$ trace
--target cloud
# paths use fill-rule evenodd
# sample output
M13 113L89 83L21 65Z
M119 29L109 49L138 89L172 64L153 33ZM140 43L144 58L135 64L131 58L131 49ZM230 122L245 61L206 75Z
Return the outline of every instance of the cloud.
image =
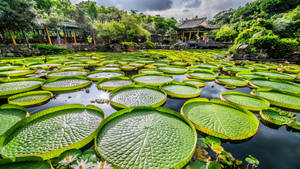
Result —
M184 18L190 18L195 16L212 18L215 14L223 10L231 8L237 8L243 5L248 2L255 1L253 0L93 0L97 2L97 5L101 5L114 7L125 10L137 10L144 13L154 15L160 14L161 16L168 17L174 17L179 19ZM86 0L71 0L72 4L78 3L81 1L88 1Z

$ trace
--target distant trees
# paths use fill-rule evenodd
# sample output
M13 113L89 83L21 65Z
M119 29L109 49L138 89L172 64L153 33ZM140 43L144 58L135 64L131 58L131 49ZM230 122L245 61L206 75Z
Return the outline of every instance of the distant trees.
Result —
M232 41L237 37L238 33L238 32L228 25L223 25L217 33L216 36L216 40L219 41L228 42Z

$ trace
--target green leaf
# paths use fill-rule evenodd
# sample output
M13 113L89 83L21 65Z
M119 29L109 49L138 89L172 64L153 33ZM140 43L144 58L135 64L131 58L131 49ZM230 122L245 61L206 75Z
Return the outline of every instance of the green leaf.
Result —
M173 80L175 79L171 76L166 75L162 74L139 74L132 76L132 78L137 84L146 85L156 86L160 86L167 83L175 81Z
M53 95L51 92L47 91L33 91L31 92L23 93L11 96L8 98L8 102L9 104L13 104L23 106L31 106L40 104L47 101L54 96Z
M201 91L197 86L190 84L174 82L166 84L165 84L160 87L170 96L176 98L191 98L200 96L201 92Z
M205 138L205 142L209 145L211 146L214 145L221 145L221 140L218 138L212 136L208 136Z
M186 165L194 153L196 147L197 137L196 130L190 122L178 113L162 107L157 108L145 107L136 107L122 110L114 113L102 122L100 131L96 138L96 150L101 157L116 166L124 168L180 168Z
M247 110L220 100L216 100L214 99L210 100L201 98L193 99L186 101L182 108L181 111L188 119L192 121L196 128L197 129L206 134L220 138L232 140L240 140L248 138L252 136L257 132L258 128L259 122L255 115Z
M100 162L100 160L96 154L97 153L93 150L88 150L84 152L83 152L79 158L79 160L81 160L93 163L97 163L99 160Z
M61 91L70 91L83 88L91 84L92 82L85 77L77 76L66 76L68 77L54 78L50 79L45 82L42 87L43 90L54 91L54 92Z
M189 165L190 169L206 169L206 163L199 160L194 160L196 161L192 161Z
M31 155L39 156L46 160L58 156L63 152L70 149L76 149L81 148L90 142L96 134L101 121L104 117L104 113L100 109L96 109L91 106L84 107L83 105L77 104L67 105L51 108L35 114L18 123L2 136L0 142L1 154L5 157L13 158L14 157L21 157Z
M219 164L215 162L211 162L207 163L206 169L222 169L220 165L221 164Z
M219 145L215 144L214 143L211 147L211 148L215 153L219 154L224 151L223 147Z

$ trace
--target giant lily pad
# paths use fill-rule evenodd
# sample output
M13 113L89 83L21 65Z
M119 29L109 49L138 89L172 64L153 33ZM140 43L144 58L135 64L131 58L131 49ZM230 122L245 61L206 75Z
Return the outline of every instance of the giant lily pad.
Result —
M68 70L62 70L64 71L59 70L61 71L52 72L48 73L47 78L57 78L61 77L76 76L84 76L88 73L84 71Z
M159 70L169 74L183 74L187 72L188 71L187 68L179 66L163 66L165 67L160 67L158 68Z
M132 80L130 78L126 77L112 77L114 78L109 78L100 80L97 84L97 87L105 90L113 90L119 87L121 87L133 84Z
M202 87L206 86L206 83L202 81L195 79L186 79L181 82L186 83L194 85L198 87Z
M123 168L181 168L186 165L194 153L196 146L197 138L197 134L192 124L186 119L178 113L168 109L160 107L155 109L150 107L137 107L135 108L125 109L115 113L104 120L100 127L101 128L95 140L96 150L100 156L115 166Z
M117 71L107 70L105 71L95 71L88 74L88 78L94 81L97 81L102 79L105 78L119 77L124 76L124 72L120 71Z
M215 79L216 83L227 86L232 86L243 87L248 85L248 82L246 80L234 77L226 76L220 76Z
M257 79L254 79L250 80L249 84L253 87L257 88L261 87L266 88L271 88L280 90L285 91L296 93L300 93L300 85L298 84L287 81L277 80L271 80Z
M6 105L2 105L0 109L0 136L6 132L7 130L13 126L19 121L23 119L24 119L27 114L27 113L26 109L20 106L15 105L5 104Z
M258 130L259 122L255 115L247 110L235 105L230 104L224 101L214 99L210 100L203 98L198 98L196 99L192 99L186 102L182 107L181 111L188 119L192 121L196 128L200 131L206 134L224 139L233 140L239 140L246 139L253 136Z
M76 104L72 105L67 105L51 108L35 114L19 122L2 136L0 142L1 154L6 157L19 157L31 155L41 157L44 159L50 159L59 155L63 152L70 149L77 149L82 147L92 141L96 134L101 121L104 117L104 113L97 107L89 105L85 107L83 105Z
M0 76L4 76L13 77L23 76L34 73L36 70L26 69L18 69L16 70L12 70L4 71L0 72Z
M209 80L214 80L217 76L216 74L210 71L193 71L191 72L190 72L186 75L188 78L197 79L211 81Z
M287 80L291 80L295 79L295 76L288 74L286 74L274 71L258 71L253 73L260 75L273 79L278 79Z
M174 81L173 77L167 75L157 74L139 74L132 76L132 78L136 83L144 85L159 86L164 84L167 83Z
M278 109L272 108L264 110L263 110L259 113L261 118L266 121L276 125L282 125L287 124L293 121L293 117L291 113L290 112L282 111Z
M75 76L73 77L71 76L69 77L55 78L47 80L43 85L42 88L43 90L54 91L67 91L79 89L83 88L91 84L92 82L86 78L85 77Z
M124 108L139 106L148 106L157 107L161 105L165 102L167 98L167 94L163 91L157 88L153 87L147 87L141 86L135 85L137 86L127 86L123 87L113 90L110 96L112 104L117 107Z
M184 83L180 83L174 82L172 83L166 84L161 87L168 95L177 98L191 98L200 96L201 92L201 91L197 86L190 84Z
M252 90L251 94L257 95L264 98L268 100L272 105L288 109L296 110L299 111L300 109L300 96L296 94L287 92L283 92L278 90L272 89L258 88L260 89Z
M223 92L221 96L221 99L226 101L237 105L242 107L246 109L257 111L264 109L269 108L270 104L268 101L260 97L251 95L246 93L231 91L233 92Z
M47 101L54 96L53 95L51 92L47 91L30 91L32 92L23 93L11 96L8 98L8 102L9 104L13 104L23 106L31 106L40 104Z
M33 78L23 78L19 79L15 79L3 80L0 82L0 97L7 97L7 96L19 93L30 91L36 89L40 87L44 81L43 79Z

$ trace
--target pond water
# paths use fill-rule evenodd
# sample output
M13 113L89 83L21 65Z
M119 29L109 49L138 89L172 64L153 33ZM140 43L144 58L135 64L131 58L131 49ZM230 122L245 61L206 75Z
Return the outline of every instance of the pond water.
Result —
M225 150L231 152L235 158L243 160L250 154L259 159L260 163L259 168L264 169L300 169L300 133L296 132L290 131L284 126L277 128L265 124L260 121L259 129L255 136L242 142L227 142L223 141L223 146ZM96 102L96 99L109 99L109 92L97 88L94 81L93 84L86 88L76 92L59 94L55 94L55 97L45 104L39 106L28 108L28 111L33 114L42 110L66 104L81 104L86 105L91 104L100 107L104 112L106 117L118 110L107 103L100 104ZM204 98L213 99L211 98L219 99L221 93L225 91L231 91L213 82L206 82L206 86L201 89L202 91L200 97ZM179 112L182 106L187 99L180 99L168 98L166 102L163 106L176 111ZM173 75L176 82L180 82L187 77L184 75ZM242 88L237 88L233 90L248 93L250 93L251 89L247 87ZM136 71L126 72L126 76L130 77L138 72ZM1 103L5 103L4 99ZM199 137L203 137L200 134Z

